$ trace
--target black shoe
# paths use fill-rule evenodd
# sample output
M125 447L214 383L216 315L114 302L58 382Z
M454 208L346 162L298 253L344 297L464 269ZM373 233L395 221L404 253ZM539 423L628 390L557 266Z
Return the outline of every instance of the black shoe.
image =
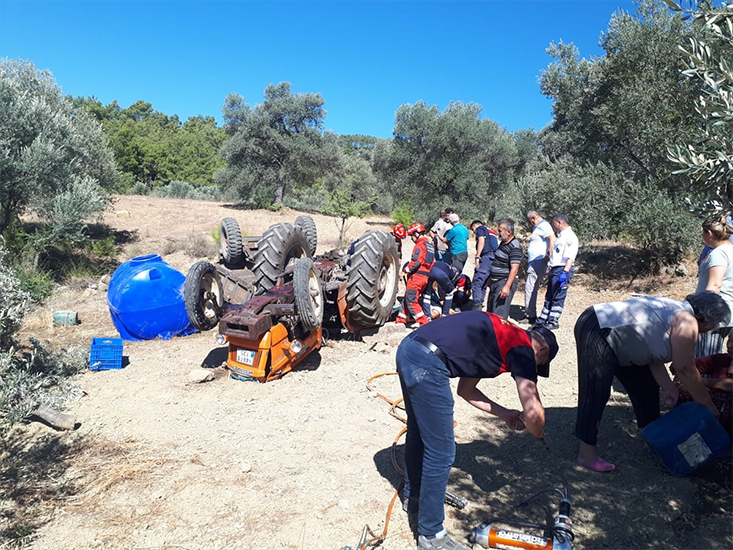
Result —
M537 321L537 318L535 317L527 317L526 319L527 323L531 325L535 325Z
M559 329L559 323L556 321L547 321L543 326L548 329L550 330L554 330Z

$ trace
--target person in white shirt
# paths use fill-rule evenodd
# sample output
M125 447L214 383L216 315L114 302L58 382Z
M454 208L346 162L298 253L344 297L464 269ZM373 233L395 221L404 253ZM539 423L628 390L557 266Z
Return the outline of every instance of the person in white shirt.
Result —
M532 210L527 213L526 218L533 227L527 251L528 264L525 286L525 314L529 324L534 324L537 319L537 298L540 285L544 278L552 249L556 240L556 236L552 227L536 210Z
M442 241L440 237L444 237L445 233L453 227L451 223L448 222L448 217L454 210L450 208L446 208L440 210L440 216L432 227L429 232L429 236L433 241L436 254L436 260L451 264L451 260L448 249L448 244Z
M557 235L557 239L552 249L548 264L550 270L543 309L536 321L535 326L541 326L553 330L559 327L559 319L563 310L569 284L574 275L574 264L579 248L579 242L569 223L567 215L559 213L553 216L552 225Z
M708 251L701 259L699 266L697 287L694 293L699 293L706 290L719 293L730 307L733 314L733 245L730 241L733 228L724 215L708 217L702 224L702 237ZM723 342L732 329L729 325L699 336L696 351L696 357L703 357L723 352Z

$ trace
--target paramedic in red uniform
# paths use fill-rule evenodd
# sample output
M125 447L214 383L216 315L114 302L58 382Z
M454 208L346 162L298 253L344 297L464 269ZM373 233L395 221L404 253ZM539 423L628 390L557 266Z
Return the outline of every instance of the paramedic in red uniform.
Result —
M407 416L407 431L405 447L405 476L403 508L410 512L417 512L418 526L418 549L470 550L449 537L443 526L445 494L450 471L455 455L453 416L454 402L449 378L459 377L456 393L476 408L499 417L512 430L527 429L534 437L543 439L545 416L536 385L538 375L549 377L549 364L558 352L556 337L546 328L526 330L494 314L480 311L468 311L434 320L405 337L397 351L396 360ZM477 386L481 378L493 378L508 371L514 379L523 411L508 409L489 399Z
M401 260L402 256L402 240L407 237L407 233L406 229L402 223L398 223L392 227L390 234L394 236L396 241L396 244L400 260Z
M402 308L396 319L396 323L407 323L410 317L422 326L431 320L424 314L421 302L422 296L427 285L431 270L435 260L434 247L431 239L425 236L425 227L421 224L416 222L409 226L407 233L415 243L411 259L404 269L408 277L405 295Z

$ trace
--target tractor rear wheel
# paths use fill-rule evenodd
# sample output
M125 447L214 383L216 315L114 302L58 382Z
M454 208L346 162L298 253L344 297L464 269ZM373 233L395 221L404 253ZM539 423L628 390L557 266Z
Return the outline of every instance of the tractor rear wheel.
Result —
M314 221L312 217L307 215L301 215L296 218L294 225L301 228L307 239L310 246L311 256L316 255L317 241L317 229Z
M294 263L293 281L293 285L296 310L304 327L310 331L318 329L322 324L324 309L324 300L321 282L312 259L308 258L300 258Z
M223 290L220 278L215 266L207 261L201 261L196 263L190 268L184 283L184 299L186 311L192 326L201 331L206 331L216 327L221 317L223 305Z
M367 327L377 327L383 325L390 317L397 293L399 269L399 258L394 237L382 231L369 231L359 239L350 258L350 266L347 273L347 304L350 318L354 323Z
M236 219L231 217L222 218L220 230L220 252L226 266L236 266L241 265L244 261L244 254L242 242L242 237L239 225Z
M262 294L273 287L286 267L299 258L306 257L311 257L310 246L302 229L289 223L281 223L270 226L264 233L258 243L258 248L254 258L253 272L255 276L254 284L258 294Z

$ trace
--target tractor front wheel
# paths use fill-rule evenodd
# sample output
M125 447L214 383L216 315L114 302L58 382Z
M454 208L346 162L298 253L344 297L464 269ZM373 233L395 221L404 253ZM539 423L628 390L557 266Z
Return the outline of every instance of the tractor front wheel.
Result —
M187 314L192 325L200 331L206 331L216 327L221 317L223 305L223 291L220 278L215 266L207 261L201 261L196 263L190 268L184 283L184 301Z
M384 324L390 317L397 293L399 265L399 258L394 237L383 231L368 231L357 241L350 259L350 266L347 273L347 303L350 319L353 323L366 327L378 327Z
M310 258L299 258L294 265L293 278L293 286L296 310L304 327L310 331L318 329L322 324L324 309L324 300L321 282L313 262Z

